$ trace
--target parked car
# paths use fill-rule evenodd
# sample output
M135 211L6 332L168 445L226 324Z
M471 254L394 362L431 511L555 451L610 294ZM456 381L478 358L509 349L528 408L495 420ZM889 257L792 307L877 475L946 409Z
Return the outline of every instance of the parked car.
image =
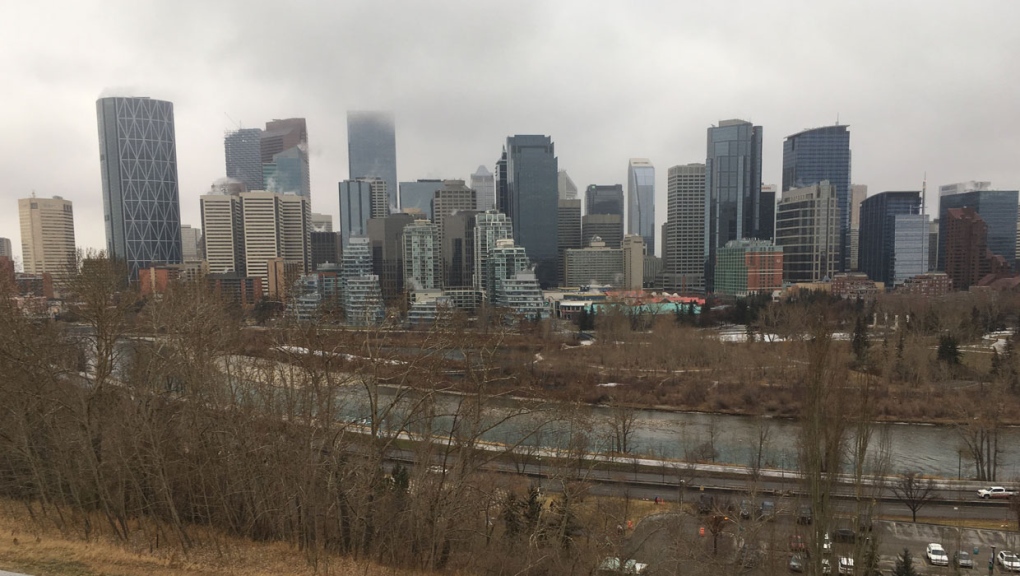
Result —
M856 533L853 529L847 528L839 528L834 531L833 536L833 541L841 543L853 543L856 539Z
M822 554L831 554L832 550L832 542L827 532L823 535L822 550Z
M739 514L742 519L751 519L752 504L749 500L743 499L745 500L741 500L739 508Z
M813 514L812 509L810 505L802 505L799 509L797 518L796 523L804 525L808 525L812 524L813 520Z
M1020 572L1020 559L1012 552L1003 550L998 553L996 557L998 563L1004 570L1016 572Z
M793 554L790 558L788 565L789 571L800 573L804 571L804 557L800 554Z
M807 550L805 542L803 536L798 534L794 534L789 537L789 544L791 552L804 552Z
M927 545L926 554L929 562L934 566L949 566L949 559L947 553L941 545L937 543L931 543Z
M978 490L977 494L979 498L988 499L1008 499L1016 493L1008 490L1001 486L993 486L993 487Z
M715 501L714 497L706 494L701 494L698 501L697 508L699 514L705 515L711 513L715 507Z
M968 552L964 551L958 551L954 553L953 558L953 562L956 567L963 568L973 568L974 566L973 561Z
M854 572L854 561L852 557L840 556L838 563L838 574L841 576L852 576Z
M822 572L823 575L827 575L831 574L831 564L828 558L821 558Z
M770 500L763 500L759 509L759 519L769 521L775 520L776 514L776 509L774 501Z

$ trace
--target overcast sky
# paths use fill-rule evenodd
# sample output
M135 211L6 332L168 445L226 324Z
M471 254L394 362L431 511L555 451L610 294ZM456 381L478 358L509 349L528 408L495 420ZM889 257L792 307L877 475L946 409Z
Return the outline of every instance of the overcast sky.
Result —
M313 0L174 1L62 0L54 2L6 2L0 24L0 236L10 238L20 255L17 198L60 195L73 201L78 246L105 248L95 100L102 95L148 96L174 102L182 223L200 226L199 198L224 171L223 133L238 126L261 128L268 119L304 116L309 129L313 211L338 215L337 181L347 178L346 110L391 108L396 116L398 179L467 178L481 163L492 169L508 134L551 134L560 163L577 185L625 183L629 157L649 157L657 168L657 223L665 221L665 181L668 166L705 161L706 127L722 119L742 118L764 126L764 182L780 184L782 138L802 129L841 122L850 125L854 182L869 185L869 191L919 189L927 171L929 212L935 211L938 185L965 180L989 180L1000 190L1020 186L1020 2L777 2L451 1Z

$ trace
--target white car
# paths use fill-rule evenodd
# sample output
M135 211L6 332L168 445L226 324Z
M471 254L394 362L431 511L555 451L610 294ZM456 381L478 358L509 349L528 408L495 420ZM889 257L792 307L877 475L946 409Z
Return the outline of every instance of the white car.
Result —
M948 555L942 546L937 543L931 543L927 545L926 554L931 565L936 566L949 566L949 559Z
M828 534L829 533L825 533L822 544L822 554L830 554L832 551L832 543Z
M1016 572L1020 572L1020 560L1014 552L1004 550L999 552L996 557L997 561L1001 567L1005 570Z
M852 557L848 557L840 556L838 563L838 574L841 576L852 576L854 572L854 561Z

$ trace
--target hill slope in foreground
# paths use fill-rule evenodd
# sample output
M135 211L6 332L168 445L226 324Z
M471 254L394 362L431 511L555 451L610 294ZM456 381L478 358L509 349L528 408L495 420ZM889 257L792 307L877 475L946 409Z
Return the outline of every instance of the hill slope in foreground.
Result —
M132 576L143 574L152 576L275 575L311 576L354 574L365 576L412 576L426 573L392 568L335 556L320 557L317 568L312 566L304 553L284 543L274 542L265 543L248 541L201 528L191 527L195 544L187 554L182 553L179 546L170 546L150 551L147 543L125 543L103 536L86 543L78 533L63 534L49 522L32 520L22 503L0 498L0 571L8 571L37 576Z

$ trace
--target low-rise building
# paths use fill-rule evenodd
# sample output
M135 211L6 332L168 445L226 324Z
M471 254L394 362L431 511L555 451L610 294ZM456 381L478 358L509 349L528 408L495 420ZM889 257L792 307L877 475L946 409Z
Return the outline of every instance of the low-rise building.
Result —
M783 272L783 248L776 246L769 240L742 239L730 241L717 250L717 259L714 274L715 294L728 297L740 298L757 293L771 293L782 288Z

